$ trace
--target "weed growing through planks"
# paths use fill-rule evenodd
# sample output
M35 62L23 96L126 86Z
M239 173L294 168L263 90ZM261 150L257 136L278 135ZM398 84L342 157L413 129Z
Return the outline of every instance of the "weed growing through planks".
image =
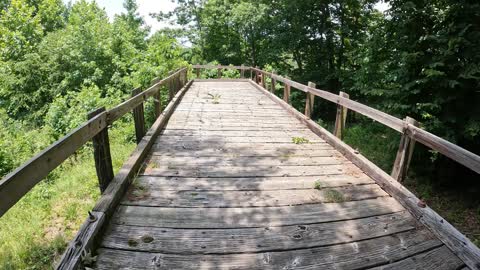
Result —
M311 142L307 139L302 137L292 137L292 142L295 144L304 144L309 143Z
M147 197L151 194L150 193L147 187L138 183L138 179L136 178L135 178L132 183L131 187L129 189L128 194L128 198L130 201L134 201L146 198Z
M340 192L336 190L330 189L324 191L323 190L326 201L326 202L333 203L340 203L345 201L344 195Z
M323 184L320 180L316 180L318 181L315 181L314 185L314 189L315 189L319 190L323 188Z
M212 103L215 104L219 104L220 102L221 95L219 94L214 94L208 93L208 96L212 99Z
M158 168L158 164L156 162L152 161L148 163L145 168L145 173L150 173L153 169Z

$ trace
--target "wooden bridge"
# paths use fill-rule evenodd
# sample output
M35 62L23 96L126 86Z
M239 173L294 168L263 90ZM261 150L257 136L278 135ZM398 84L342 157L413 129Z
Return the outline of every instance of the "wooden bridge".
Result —
M188 68L179 69L166 79L153 81L152 86L144 91L134 90L132 98L109 110L99 109L89 115L90 120L5 177L0 183L0 214L4 213L38 182L88 141L93 140L96 167L102 195L64 254L58 269L260 269L480 269L480 250L441 217L401 185L400 181L405 175L415 140L480 173L480 157L419 128L412 119L401 120L349 99L345 93L337 95L295 82L257 68L224 66L197 66L193 69L217 69L219 78L225 68L240 69L241 79L196 79L187 81ZM388 175L341 140L347 110L353 110L400 132L402 137L393 172ZM108 125L133 110L138 146L117 174L113 174L108 139ZM309 118L316 96L337 103L337 118L333 134L322 128ZM292 89L306 93L305 115L297 111L288 103ZM148 132L145 127L143 103L154 97L156 120ZM162 110L159 88L169 87L169 104ZM272 91L279 84L284 84L283 99L278 98Z

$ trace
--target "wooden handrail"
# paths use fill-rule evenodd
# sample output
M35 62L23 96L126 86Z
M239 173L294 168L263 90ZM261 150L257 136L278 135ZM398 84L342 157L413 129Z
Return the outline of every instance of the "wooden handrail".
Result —
M219 69L217 68L226 69L240 69L247 70L251 68L247 66L234 66L216 65L192 65L192 68L197 69L195 68L208 69Z
M99 133L104 132L102 136L108 136L107 130L109 125L140 105L149 98L158 94L161 86L171 81L175 80L182 86L186 83L187 73L187 68L181 68L163 80L154 79L155 83L147 89L113 108L107 111L96 112L89 120L54 143L42 151L0 180L0 218L5 213L39 182L86 143L96 137ZM99 178L101 191L106 188L105 178L101 170L106 165L97 161L104 159L95 157L97 170L97 174ZM101 145L97 145L96 148L101 149L108 149L103 151L95 151L95 155L109 155L109 146ZM96 140L96 143L101 142L108 143L108 139Z
M0 217L6 212L32 188L65 160L107 126L106 116L106 112L103 112L89 120L76 129L71 132L42 151L13 171L5 176L0 182Z
M431 133L408 123L398 118L358 102L349 99L349 98L334 94L327 91L313 88L308 86L285 78L273 73L267 72L258 68L250 67L250 69L270 77L275 80L284 83L289 88L293 87L301 91L312 94L337 104L368 117L403 134L406 134L416 141L450 158L455 161L480 174L480 156L473 153L450 142Z
M187 70L187 68L182 68L166 78L161 80L156 79L152 81L154 84L150 86L150 87L118 105L107 111L107 116L108 124L112 123L120 118L128 112L129 112L142 103L147 99L155 95L160 88L160 87L165 85Z

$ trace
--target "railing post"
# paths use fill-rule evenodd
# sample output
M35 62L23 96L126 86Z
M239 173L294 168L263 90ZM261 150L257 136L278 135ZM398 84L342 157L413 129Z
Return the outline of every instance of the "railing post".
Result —
M176 85L175 90L175 94L181 89L180 82L180 73L177 73L175 76L175 83Z
M186 69L180 74L182 74L181 87L182 88L184 87L188 79L188 69Z
M220 65L217 66L219 66L217 70L217 75L218 79L221 79L222 75L222 71L221 70Z
M108 126L107 126L92 138L93 145L94 151L94 156L96 171L99 183L99 187L102 194L105 191L108 185L114 177L110 148L109 142L108 131ZM88 115L88 119L91 119L97 115L105 111L105 106L98 109L89 113Z
M241 65L240 76L242 79L245 78L245 73L244 64Z
M340 105L337 105L336 119L333 134L338 138L343 139L348 109ZM348 94L340 91L339 96L346 98L350 98Z
M145 134L145 130L144 111L144 107L143 102L140 104L132 110L133 115L135 128L136 138L137 144L140 143L140 142ZM141 88L137 88L132 91L132 97L142 92Z
M169 101L173 99L174 95L174 78L171 78L168 82L168 83ZM168 74L168 76L171 76L173 73L171 70Z
M155 94L153 96L154 100L155 114L155 118L158 118L160 116L162 109L161 98L161 94L160 87Z
M266 73L261 72L261 82L262 80L261 84L264 89L266 89L265 74Z
M159 117L161 112L162 112L162 101L160 98L160 86L159 86L157 91L153 96L153 104L155 108L154 114L155 112L155 118L157 118ZM157 78L154 78L150 83L150 85L153 85L159 82L161 80Z
M410 124L418 127L419 126L418 122L414 119L410 117L405 117L405 126L404 131L402 135L394 164L391 175L393 178L400 182L402 182L407 174L413 153L415 142L407 133L407 128L408 124Z
M276 82L274 78L274 72L276 71L272 70L271 83L271 92L274 93L275 93L275 86Z
M260 72L258 70L258 65L256 68L257 70L255 70L255 81L258 85L259 84L260 78Z
M308 91L307 90L306 95L305 112L305 116L308 116L306 117L311 118L312 110L313 112L314 100L314 95ZM308 87L315 88L316 86L316 84L312 82L308 82Z
M196 68L196 78L200 78L200 68Z
M283 100L289 104L291 104L290 99L290 85L285 83L284 86L284 91Z

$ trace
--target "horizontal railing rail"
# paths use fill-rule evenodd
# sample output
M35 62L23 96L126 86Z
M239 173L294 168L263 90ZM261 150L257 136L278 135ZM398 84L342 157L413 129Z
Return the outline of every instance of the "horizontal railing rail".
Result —
M228 65L230 66L222 65L192 65L192 67L195 71L197 79L198 78L200 78L200 74L202 69L206 70L211 69L216 69L217 71L217 78L222 78L222 71L225 69L232 69L239 70L240 72L240 76L241 78L245 78L245 71L250 70L251 70L251 68L247 66L242 65L240 66L236 66Z
M39 153L19 167L5 176L0 182L0 217L5 213L23 197L30 190L63 162L89 141L93 141L95 163L101 191L104 191L113 177L113 172L108 139L108 126L132 110L134 114L135 129L137 137L137 143L145 134L145 126L143 114L143 104L148 98L153 97L155 106L155 117L158 118L161 112L160 92L161 86L168 86L169 90L169 101L173 98L174 94L186 84L187 80L187 67L177 70L165 79L156 79L152 81L152 85L144 91L134 90L132 97L120 104L108 110L101 108L89 114L90 119L76 129L72 131Z

